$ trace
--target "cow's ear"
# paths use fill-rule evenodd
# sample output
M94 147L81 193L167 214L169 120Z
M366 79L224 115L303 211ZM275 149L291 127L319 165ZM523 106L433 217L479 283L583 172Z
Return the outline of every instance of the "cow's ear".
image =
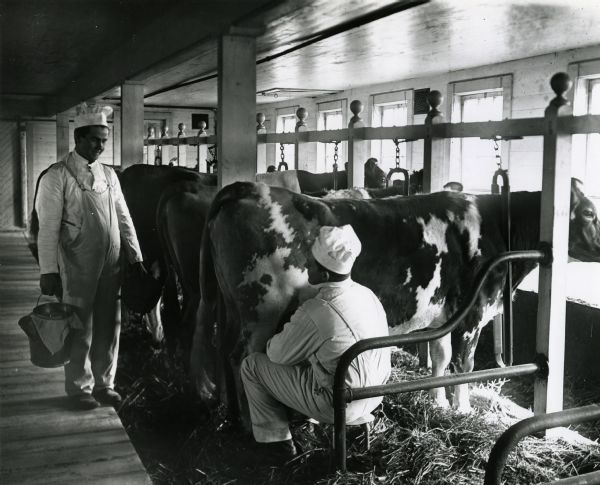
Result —
M578 206L585 197L583 190L583 183L579 178L572 177L571 180L571 198L570 196L571 219L573 219L575 215L575 211Z

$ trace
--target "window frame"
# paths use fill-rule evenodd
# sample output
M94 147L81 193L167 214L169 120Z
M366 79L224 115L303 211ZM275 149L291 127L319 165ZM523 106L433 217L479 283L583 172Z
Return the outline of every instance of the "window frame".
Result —
M385 126L380 122L376 123L376 114L381 106L402 105L406 105L406 125L410 125L414 124L414 89L405 89L376 93L370 95L370 110L371 126ZM374 140L370 142L369 150L370 156L376 158L383 168L383 140ZM405 168L408 170L413 170L413 149L412 144L401 143L401 153L403 146L404 150Z
M600 85L600 59L592 59L590 60L576 62L569 64L567 72L574 81L574 88L567 93L567 97L571 101L573 108L573 115L577 116L591 114L592 92L594 85ZM591 176L588 177L589 169L589 164L599 163L590 156L594 135L599 136L598 134L574 134L572 137L572 164L574 167L577 163L577 157L583 156L584 160L582 164L584 173L583 182L587 186ZM586 194L596 205L600 210L600 193ZM583 143L579 144L578 139L584 139ZM573 176L580 176L576 172Z
M347 126L347 98L317 103L317 131L327 131L326 124L326 115L332 113L337 113L341 114L341 124L340 128L329 128L332 129L342 129ZM327 161L328 152L334 150L334 145L327 143L317 143L316 166L316 173L328 172ZM338 170L344 170L344 166L346 158L347 148L347 142L343 141L338 146Z
M299 105L295 105L275 109L275 133L286 133L290 131L285 131L285 119L294 120L294 130L291 130L292 134L295 130L295 126L298 120L296 114L297 110L299 109ZM295 169L297 164L296 162L295 145L291 144L284 144L284 150L285 162L287 163L289 171ZM273 146L273 159L275 162L275 166L278 167L281 161L280 150L280 144L276 142Z
M512 105L513 77L511 73L456 81L448 83L447 88L446 119L453 123L461 123L463 116L463 100L468 96L483 94L491 92L498 92L502 94L503 98L502 115L501 119L511 118L512 112ZM458 173L462 180L463 166L462 154L463 150L463 138L447 139L445 145L445 158L443 166L444 173L442 174L444 183L457 178L453 174ZM510 169L510 141L499 141L503 169ZM458 159L452 154L459 153ZM491 178L489 183L491 186Z

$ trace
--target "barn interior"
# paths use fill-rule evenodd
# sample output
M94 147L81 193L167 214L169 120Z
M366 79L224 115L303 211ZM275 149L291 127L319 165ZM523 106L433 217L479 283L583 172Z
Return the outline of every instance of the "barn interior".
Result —
M308 132L346 129L358 113L367 127L378 128L424 125L431 109L427 95L438 90L443 99L438 108L447 124L542 118L555 93L549 81L556 72L567 72L574 86L564 95L570 103L567 113L576 116L600 115L600 7L595 0L463 0L221 0L210 3L194 0L111 0L95 2L70 0L0 0L0 234L21 234L29 227L36 182L42 171L74 149L73 124L78 104L113 106L112 132L100 161L123 170L137 164L181 166L208 173L218 165L219 187L236 180L255 180L254 176L284 161L290 169L331 173L337 160L348 161L352 150L347 139L336 143L336 135L323 134L308 143L296 137L298 123ZM495 169L508 168L512 190L541 191L544 179L544 138L539 136L446 138L440 146L440 159L433 177L440 183L460 181L466 193L489 193ZM572 374L600 379L600 290L600 263L574 262L564 266L567 298L565 368ZM600 134L596 126L572 135L568 171L584 183L586 194L600 211ZM515 363L524 362L535 350L539 273L531 273L515 296ZM363 154L377 159L385 173L398 166L411 172L424 169L425 140L397 143L391 138L366 140ZM360 112L350 109L356 99L363 105Z

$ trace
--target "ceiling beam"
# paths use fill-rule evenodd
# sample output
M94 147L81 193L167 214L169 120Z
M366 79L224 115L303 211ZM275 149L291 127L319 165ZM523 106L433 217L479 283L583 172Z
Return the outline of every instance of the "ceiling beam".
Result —
M249 2L227 2L227 8L237 8L229 15L224 15L223 6L219 4L211 9L207 7L199 7L197 3L175 3L173 9L157 14L157 19L119 48L102 57L91 51L89 69L84 69L79 77L74 79L57 94L53 103L49 103L49 115L64 111L83 101L99 96L128 80L144 82L148 78L203 53L217 53L212 44L216 44L216 36L227 29L235 20L243 17L263 3L261 0ZM207 65L216 66L217 60L215 55L213 59L206 59Z

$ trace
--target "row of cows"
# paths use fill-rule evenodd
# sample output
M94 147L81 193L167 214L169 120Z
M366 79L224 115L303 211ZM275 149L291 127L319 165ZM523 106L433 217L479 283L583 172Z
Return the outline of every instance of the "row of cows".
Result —
M223 363L228 382L238 382L240 361L250 352L264 350L265 344L295 310L308 285L306 266L312 243L321 225L352 224L364 247L353 268L352 279L373 289L386 309L391 333L405 333L443 324L459 306L483 264L508 248L503 236L500 195L470 195L451 191L403 197L401 187L382 188L386 176L376 164L365 167L365 186L374 185L374 189L333 194L327 191L332 187L308 175L299 185L300 191L327 196L320 198L261 183L237 182L217 191L215 175L200 174L183 168L136 165L120 173L120 181L135 225L146 263L160 283L164 297L166 341L170 346L180 345L189 357L190 369L197 391L206 399L215 399ZM472 371L475 347L482 327L501 309L500 301L506 269L501 267L487 281L474 308L452 335L430 344L434 376L442 375L450 362L456 372ZM600 262L600 225L594 204L586 198L579 183L571 183L571 221L569 239L569 256L582 261ZM539 239L540 192L519 192L511 195L511 246L513 250L536 249ZM137 283L126 278L123 290L125 303L146 310L157 306L158 292L138 293L126 287ZM533 268L533 263L513 263L513 283L515 288ZM461 410L470 409L466 384L455 391L452 404ZM443 389L434 391L433 397L439 405L449 406ZM216 327L217 302L224 301L225 315ZM183 292L182 309L178 303L175 279ZM126 295L137 295L146 301L127 301Z

